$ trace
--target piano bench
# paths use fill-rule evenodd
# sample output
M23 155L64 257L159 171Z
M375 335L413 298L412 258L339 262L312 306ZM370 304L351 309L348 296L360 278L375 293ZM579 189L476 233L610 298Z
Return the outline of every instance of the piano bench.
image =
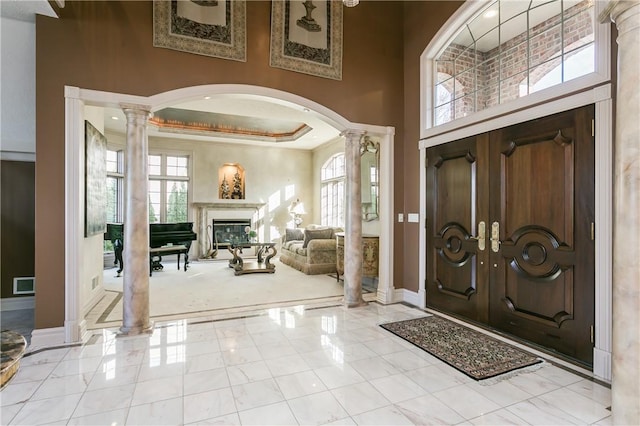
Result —
M180 255L183 254L184 256L184 271L186 271L189 262L188 257L188 248L184 245L175 245L171 246L166 246L151 248L149 250L150 272L150 276L152 276L152 272L154 271L162 270L163 266L161 263L163 255L177 254L177 265L178 271L180 268Z

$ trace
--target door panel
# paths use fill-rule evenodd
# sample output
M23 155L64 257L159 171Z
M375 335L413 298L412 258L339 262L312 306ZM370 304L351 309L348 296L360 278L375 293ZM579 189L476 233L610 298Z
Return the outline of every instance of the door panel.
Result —
M479 217L487 217L488 209L488 200L485 193L477 191L480 183L485 189L488 182L486 162L488 158L488 137L484 135L428 149L427 187L433 189L427 193L427 208L431 219L427 220L427 232L430 245L427 266L429 272L426 287L428 305L433 308L457 313L470 319L487 322L488 290L486 282L487 268L479 269L480 261L484 266L487 257L486 249L479 251L477 237Z
M592 363L592 344L590 340L590 328L593 323L594 270L593 265L594 245L590 235L594 202L593 157L593 141L591 130L592 107L586 107L496 131L491 133L491 162L499 165L500 173L492 174L490 180L492 190L491 217L500 224L500 251L491 253L492 272L490 280L490 325L589 363ZM577 194L586 201L576 203Z
M594 243L591 238L591 224L594 219L594 147L590 129L595 107L589 106L427 149L427 277L426 288L427 306L483 323L588 363L592 363L591 325L594 319ZM480 250L476 235L479 221L486 225L485 250Z

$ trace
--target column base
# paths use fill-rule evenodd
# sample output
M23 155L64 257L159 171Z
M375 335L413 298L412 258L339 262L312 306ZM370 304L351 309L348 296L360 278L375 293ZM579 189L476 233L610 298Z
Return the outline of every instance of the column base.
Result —
M362 299L359 301L351 301L343 300L343 305L347 307L348 308L355 308L368 305L368 302L367 302Z
M154 327L154 323L150 322L147 326L141 326L129 327L121 326L118 332L118 336L132 336L142 334L149 334L153 332Z

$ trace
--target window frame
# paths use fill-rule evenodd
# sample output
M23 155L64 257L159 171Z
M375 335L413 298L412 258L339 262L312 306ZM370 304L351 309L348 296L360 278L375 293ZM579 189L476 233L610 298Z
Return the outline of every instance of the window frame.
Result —
M123 223L124 219L124 172L125 168L124 151L121 147L107 147L107 151L115 152L117 157L116 160L116 171L107 171L107 179L111 178L116 180L116 193L115 220L112 222L119 223Z
M161 202L160 207L159 222L152 223L166 223L166 213L168 198L166 191L166 184L170 181L183 181L187 182L187 221L192 221L192 209L189 207L192 202L192 184L193 156L191 152L187 151L176 151L149 149L148 156L161 156L161 171L165 172L160 175L153 175L149 174L148 181L156 180L161 182L160 191ZM124 147L113 144L107 146L107 151L114 151L118 153L118 162L119 172L107 172L107 177L112 177L120 179L119 193L117 199L117 211L118 218L117 223L123 223L124 219L126 164L126 157ZM187 160L187 176L175 176L166 174L167 157L185 157Z
M495 0L489 1L465 2L448 20L440 29L420 56L420 139L425 139L449 132L500 116L541 104L554 99L574 93L583 91L608 82L611 74L611 40L610 25L599 23L598 18L605 7L604 2L594 1L594 43L595 49L594 72L530 94L526 96L501 104L496 105L440 125L434 126L435 97L432 92L437 80L436 59L455 37L464 25L470 22L483 12L486 7Z
M346 171L345 153L341 152L333 155L328 159L323 164L320 168L320 221L321 225L325 226L344 227L345 199ZM339 189L336 195L338 202L337 211L329 218L328 205L329 196L324 197L323 192L330 187L338 187L342 183L342 195ZM343 170L342 175L338 176L335 175L335 161L342 156ZM323 178L324 172L330 165L334 170L331 178ZM332 200L336 197L331 197Z
M184 152L155 150L149 149L148 157L155 156L159 156L161 160L160 164L161 174L157 175L153 175L149 173L148 178L149 182L155 181L160 182L160 211L157 215L160 221L151 223L167 223L168 194L167 189L168 182L187 182L187 204L186 208L187 214L187 221L189 221L191 214L189 207L191 200L192 187L191 182L192 181L191 174L191 161L192 157L190 153ZM170 175L167 173L168 167L167 157L179 157L186 158L186 166L187 176Z

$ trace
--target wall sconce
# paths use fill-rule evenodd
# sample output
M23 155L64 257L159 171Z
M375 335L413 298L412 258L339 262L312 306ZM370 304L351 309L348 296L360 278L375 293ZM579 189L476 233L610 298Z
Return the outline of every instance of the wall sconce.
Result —
M288 207L288 211L292 218L296 228L303 222L302 215L306 214L303 203L299 199L295 199Z

